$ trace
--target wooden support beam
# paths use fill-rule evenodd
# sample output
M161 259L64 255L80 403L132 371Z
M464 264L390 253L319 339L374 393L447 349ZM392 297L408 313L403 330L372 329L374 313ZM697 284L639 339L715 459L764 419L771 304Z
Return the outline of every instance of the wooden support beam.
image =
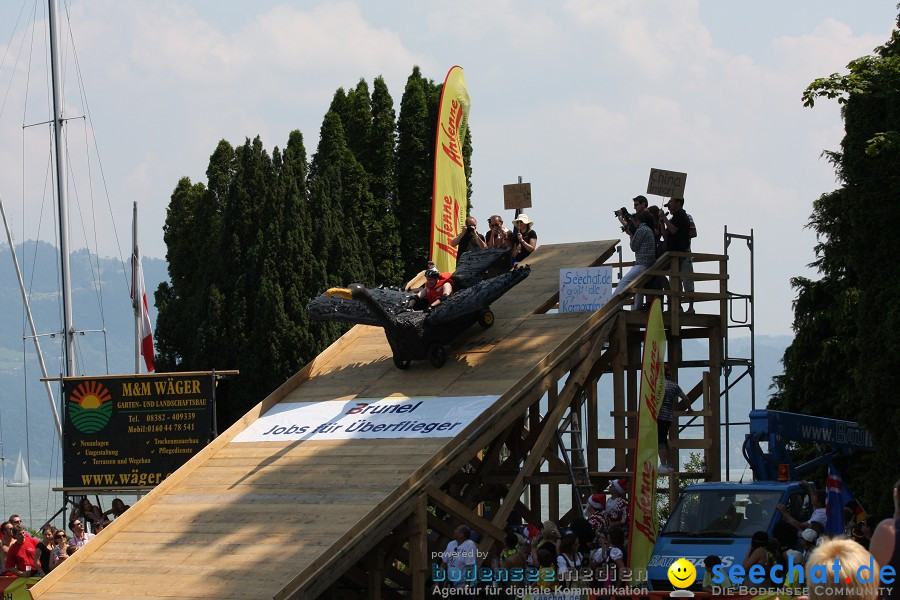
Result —
M474 513L472 509L447 494L440 489L433 485L426 488L426 492L433 502L449 513L459 521L465 524L471 528L500 540L505 539L505 532L502 527L498 528L492 523Z
M621 315L616 320L616 351L613 361L613 406L615 411L625 411L625 370L627 366L627 334L625 318ZM625 419L615 419L613 425L615 438L621 440L627 439ZM626 454L624 448L617 448L614 454L614 465L623 467L626 463Z
M559 422L576 393L580 393L585 379L594 363L601 354L606 335L599 335L595 337L588 354L577 368L571 372L563 389L559 396L559 401L544 421L544 425L536 443L536 448L545 448L550 442L556 431L555 424ZM516 499L523 493L525 476L531 475L540 464L542 453L538 451L530 454L515 481L511 485L508 493L497 511L492 522L497 528L502 528L514 506ZM478 548L483 552L490 550L496 540L483 539ZM613 327L611 323L603 328L607 333Z
M598 448L596 444L596 439L599 433L598 418L599 413L598 402L598 393L597 389L598 385L599 373L595 375L593 370L588 379L586 387L587 417L584 425L584 429L587 434L586 450L586 465L589 470L596 470L598 467ZM605 356L611 356L611 353L607 352Z
M381 600L382 596L381 593L384 577L383 569L384 557L384 552L382 544L378 544L367 554L364 560L365 566L367 573L367 600Z
M417 598L424 598L428 572L427 545L427 497L423 492L417 498L415 511L412 518L414 531L409 541L409 548L410 560L409 564L412 581L412 597Z

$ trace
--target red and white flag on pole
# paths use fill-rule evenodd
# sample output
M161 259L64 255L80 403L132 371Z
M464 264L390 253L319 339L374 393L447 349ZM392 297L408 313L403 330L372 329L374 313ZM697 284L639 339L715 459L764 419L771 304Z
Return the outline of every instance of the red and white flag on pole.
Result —
M149 316L149 310L140 258L136 253L132 255L132 280L131 293L135 314L140 316L141 338L141 354L144 358L148 373L154 371L154 349L152 335L152 328ZM136 298L140 298L140 305L138 302Z

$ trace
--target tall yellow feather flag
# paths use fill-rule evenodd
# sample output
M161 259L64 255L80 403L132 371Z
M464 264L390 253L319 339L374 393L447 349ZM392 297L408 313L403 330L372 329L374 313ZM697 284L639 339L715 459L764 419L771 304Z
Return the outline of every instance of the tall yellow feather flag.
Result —
M658 424L658 414L665 390L665 377L663 365L666 351L666 338L660 299L655 299L650 307L645 334L641 374L638 436L631 489L631 509L632 521L629 538L629 557L628 564L636 577L644 577L658 533L658 516L656 506L657 460L658 444L657 432ZM641 581L633 580L635 584Z
M457 249L449 243L460 231L465 219L467 200L467 188L462 149L466 131L470 102L462 68L454 65L448 73L442 89L436 137L432 219L430 242L430 257L440 272L454 272L456 267Z

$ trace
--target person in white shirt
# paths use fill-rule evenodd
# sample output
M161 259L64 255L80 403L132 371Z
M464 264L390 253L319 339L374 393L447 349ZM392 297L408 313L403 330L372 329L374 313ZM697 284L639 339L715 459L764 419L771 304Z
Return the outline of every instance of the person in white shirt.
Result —
M813 522L818 522L824 527L826 523L826 494L824 489L816 490L806 481L802 481L802 485L809 496L810 502L814 510L807 521L801 522L792 516L786 506L780 503L775 506L783 513L784 520L794 526L798 531L798 536L806 529L811 528Z
M454 587L470 587L475 585L477 546L470 538L470 529L466 525L461 525L454 530L455 539L450 542L442 555L442 561L447 571L447 581Z
M81 519L75 519L70 525L73 535L68 544L79 548L83 546L94 537L94 534L87 532L84 527L83 523Z

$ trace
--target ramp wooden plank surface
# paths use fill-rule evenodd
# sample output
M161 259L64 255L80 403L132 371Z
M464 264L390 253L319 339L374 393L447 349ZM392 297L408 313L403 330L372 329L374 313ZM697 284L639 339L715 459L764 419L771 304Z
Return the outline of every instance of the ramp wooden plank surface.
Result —
M389 346L380 327L356 326L191 460L32 589L33 598L241 598L287 597L308 570L311 574L324 560L339 561L342 545L390 516L387 508L428 485L441 485L425 476L427 465L441 459L452 438L357 439L286 442L234 442L230 441L274 404L362 398L490 395L503 396L585 323L591 314L535 314L557 295L560 268L595 266L612 254L616 241L541 246L527 261L533 268L530 276L491 306L497 319L491 329L470 328L450 346L447 364L439 370L419 361L403 372L394 367Z

